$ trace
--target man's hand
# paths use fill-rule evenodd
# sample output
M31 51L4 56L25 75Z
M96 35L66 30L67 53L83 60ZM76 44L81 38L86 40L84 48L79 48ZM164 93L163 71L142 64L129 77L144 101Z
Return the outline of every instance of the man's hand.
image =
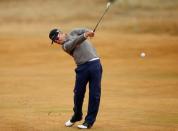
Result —
M84 35L86 38L90 37L94 37L94 34L96 34L92 31L87 31L89 32L85 32Z

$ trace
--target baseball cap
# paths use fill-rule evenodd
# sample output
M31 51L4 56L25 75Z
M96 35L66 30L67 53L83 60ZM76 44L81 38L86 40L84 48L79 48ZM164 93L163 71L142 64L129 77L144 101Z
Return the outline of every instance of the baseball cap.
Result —
M52 40L51 44L53 44L55 40L59 33L63 32L62 31L56 28L54 29L52 29L49 34L49 38Z

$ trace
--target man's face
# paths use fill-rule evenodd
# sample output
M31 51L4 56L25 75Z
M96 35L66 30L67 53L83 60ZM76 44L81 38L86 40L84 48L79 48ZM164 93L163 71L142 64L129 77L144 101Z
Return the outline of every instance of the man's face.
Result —
M65 39L66 35L65 33L59 33L54 42L61 45L63 44Z

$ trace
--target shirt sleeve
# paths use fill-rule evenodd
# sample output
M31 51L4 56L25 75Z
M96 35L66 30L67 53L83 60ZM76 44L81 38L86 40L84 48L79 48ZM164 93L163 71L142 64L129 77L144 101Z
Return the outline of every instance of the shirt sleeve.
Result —
M85 33L85 32L92 31L91 29L83 28L77 28L73 29L73 31L69 34L73 35L77 35L75 34L80 35L81 35Z
M70 54L71 54L71 53L75 48L76 46L80 44L87 39L84 35L85 34L82 34L78 36L74 39L70 40L65 43L64 42L63 48L64 50Z

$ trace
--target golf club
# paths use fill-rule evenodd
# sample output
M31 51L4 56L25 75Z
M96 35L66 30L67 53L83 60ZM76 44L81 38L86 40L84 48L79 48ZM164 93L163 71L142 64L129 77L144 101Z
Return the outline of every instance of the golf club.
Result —
M93 32L95 32L97 28L104 16L107 12L108 11L111 4L111 2L108 2L106 8L104 12L98 21L94 29L93 28Z

